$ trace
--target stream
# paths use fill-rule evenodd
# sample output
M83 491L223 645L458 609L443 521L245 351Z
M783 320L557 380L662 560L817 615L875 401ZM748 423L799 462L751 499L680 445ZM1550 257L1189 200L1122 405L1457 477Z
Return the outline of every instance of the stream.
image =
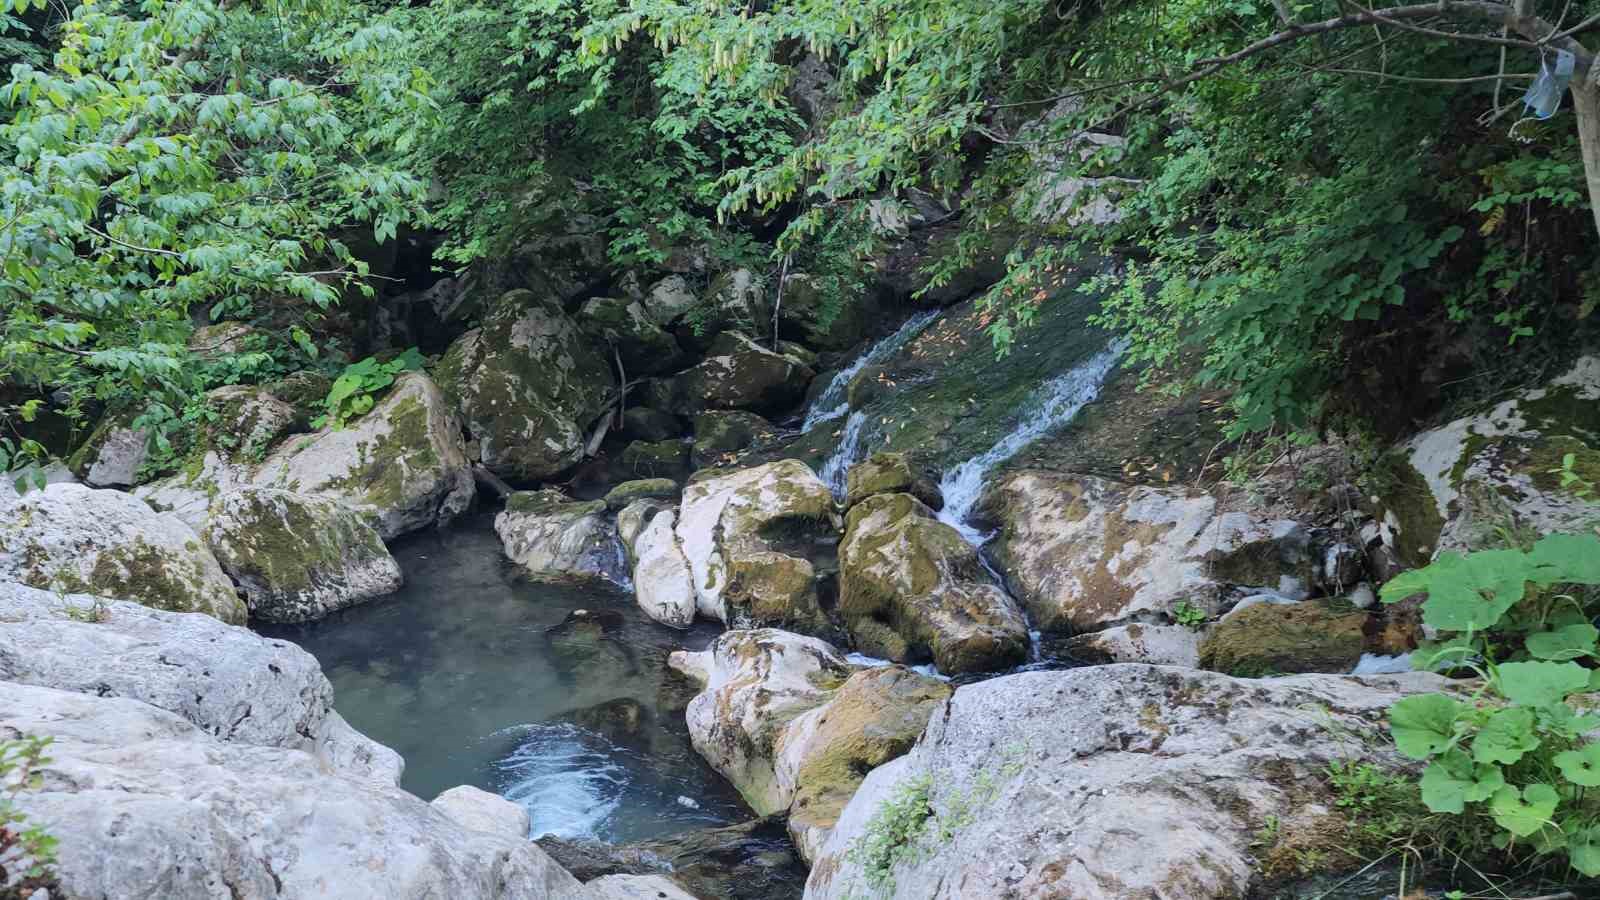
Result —
M735 791L691 747L682 710L695 689L665 666L670 651L704 648L721 628L702 623L685 633L653 623L641 613L630 594L598 585L537 583L524 579L505 558L489 514L475 514L451 527L402 540L391 549L407 578L401 592L306 625L262 628L262 633L296 642L317 657L335 690L337 708L354 727L400 753L407 763L401 786L426 800L455 785L468 784L499 793L527 808L532 820L531 835L622 843L748 820L752 816ZM603 614L611 627L602 637L588 628L545 634L577 609Z

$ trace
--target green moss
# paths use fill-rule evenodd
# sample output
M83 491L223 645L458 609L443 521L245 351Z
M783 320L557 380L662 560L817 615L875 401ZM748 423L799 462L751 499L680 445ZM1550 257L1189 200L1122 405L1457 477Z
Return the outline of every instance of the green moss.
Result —
M255 589L277 596L293 595L315 587L320 574L341 569L347 556L379 556L388 552L375 532L341 509L317 516L314 502L263 491L246 491L230 497L226 513L238 526L212 543L221 561L236 578Z
M1213 627L1199 647L1201 667L1240 677L1254 677L1305 672L1348 672L1362 655L1367 614L1342 601L1311 601L1286 605L1262 603L1232 614Z
M605 500L587 501L576 501L553 488L535 491L520 491L513 494L507 499L505 511L514 514L540 516L558 513L576 517L586 515L604 514L607 507Z
M1528 449L1523 463L1519 468L1530 477L1536 487L1545 492L1557 492L1579 490L1580 486L1562 487L1563 459L1570 454L1573 458L1572 472L1580 479L1592 485L1600 485L1600 452L1574 437L1559 435L1554 437L1548 437Z
M153 608L181 612L199 611L212 613L227 620L231 610L214 608L214 598L208 596L207 585L197 564L180 558L141 539L105 550L98 555L87 579L78 578L76 573L58 573L54 585L70 591L131 600Z
M1376 517L1392 516L1398 524L1396 548L1402 560L1412 566L1425 565L1431 558L1445 523L1439 512L1436 499L1426 481L1402 452L1396 451L1382 456L1365 474L1363 480L1366 497L1377 498Z

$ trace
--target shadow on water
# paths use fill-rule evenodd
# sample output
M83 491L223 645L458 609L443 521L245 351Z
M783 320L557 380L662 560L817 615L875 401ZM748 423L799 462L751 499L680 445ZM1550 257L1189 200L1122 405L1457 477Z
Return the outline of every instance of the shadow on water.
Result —
M681 633L645 619L629 596L605 585L532 583L504 558L489 515L476 515L452 528L403 540L392 550L407 578L399 593L302 626L262 628L264 633L294 641L317 657L335 689L336 707L353 726L401 753L407 762L402 786L428 800L454 785L469 784L500 793L527 807L533 820L533 834L627 843L751 818L736 792L692 750L682 713L695 689L665 665L670 651L703 648L718 632L709 626Z

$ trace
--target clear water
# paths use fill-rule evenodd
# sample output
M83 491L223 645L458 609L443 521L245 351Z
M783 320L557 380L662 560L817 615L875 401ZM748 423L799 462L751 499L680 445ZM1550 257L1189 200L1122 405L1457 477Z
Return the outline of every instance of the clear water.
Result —
M912 316L894 332L874 344L848 367L836 374L822 393L818 395L808 410L801 432L808 432L818 425L845 415L849 410L846 393L850 380L865 367L879 363L887 359L919 334L940 314L940 310L928 310Z
M981 546L988 538L966 522L982 494L988 474L995 468L1050 431L1072 420L1083 407L1094 400L1124 349L1120 342L1096 354L1072 369L1048 381L1032 394L1033 399L1018 425L986 451L953 467L945 472L940 484L944 505L938 517L962 533L970 543Z
M393 549L408 581L401 592L307 625L271 628L271 635L295 641L318 658L335 689L336 707L353 726L401 753L407 762L402 786L427 800L455 785L469 784L500 793L529 809L533 835L629 842L752 818L735 791L692 750L682 712L693 690L665 666L671 650L703 648L719 630L708 626L681 633L644 618L630 596L606 586L530 583L505 559L489 516L480 514L447 530L406 539ZM606 638L547 636L546 630L579 609L611 614L617 627ZM580 712L609 702L639 712L637 729L607 727Z

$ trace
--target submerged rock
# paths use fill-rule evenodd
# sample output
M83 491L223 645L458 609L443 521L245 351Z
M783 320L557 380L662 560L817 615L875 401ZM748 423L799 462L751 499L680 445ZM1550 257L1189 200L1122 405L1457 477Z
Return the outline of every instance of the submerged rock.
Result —
M1261 882L1255 851L1263 822L1278 821L1283 834L1330 814L1323 773L1331 762L1349 759L1399 766L1381 726L1388 706L1410 690L1441 690L1444 680L1425 674L1364 679L1335 676L1299 676L1268 681L1240 680L1205 672L1134 664L1009 675L961 688L931 720L923 737L907 755L874 769L849 803L813 866L805 895L813 900L866 896L919 900L961 897L1032 897L1115 898L1155 896L1224 900L1246 896ZM901 847L891 857L866 846L884 828L895 828ZM902 814L889 824L891 806Z
M475 492L460 427L438 386L421 372L404 373L372 410L343 428L288 439L279 444L251 476L252 484L332 499L362 513L385 540L448 521L468 509Z
M832 626L820 604L818 563L832 550L838 532L833 498L826 485L802 462L785 460L743 470L697 478L686 487L676 528L679 546L690 564L699 614L739 627L779 626L810 634L832 633Z
M55 484L18 496L7 479L0 479L0 581L12 581L48 590L123 597L160 609L182 612L203 612L229 623L244 623L247 610L219 563L192 528L171 514L157 513L143 501L120 491L91 489L75 484Z
M942 673L955 674L1000 670L1026 661L1029 641L1027 623L1020 609L1002 589L991 582L976 551L954 528L936 519L930 510L910 494L880 494L867 498L848 512L846 535L840 546L840 611L858 646L868 653L901 662L932 659Z
M1344 602L1308 601L1299 603L1258 603L1231 613L1210 628L1199 648L1199 662L1203 667L1235 676L1249 677L1312 672L1347 673L1357 664L1364 650L1367 614Z
M584 429L603 412L615 386L611 365L563 312L558 298L514 289L498 299L480 327L454 342L438 366L439 382L456 405L479 450L479 459L494 473L513 480L530 481L551 477L581 461L586 437Z
M360 514L330 499L303 496L273 489L243 488L223 494L212 505L203 537L224 569L243 590L251 618L265 622L286 623L316 620L333 612L400 589L403 574L378 534Z
M1523 391L1484 410L1416 435L1376 464L1366 479L1375 494L1369 499L1381 524L1381 538L1409 566L1425 565L1438 551L1478 549L1507 520L1540 534L1584 531L1600 523L1600 497L1585 496L1578 483L1563 483L1564 457L1572 456L1572 473L1585 482L1600 483L1600 357L1584 356L1566 372L1540 388Z
M574 501L556 490L542 490L511 494L504 510L495 517L495 529L502 541L507 557L533 575L546 577L593 576L619 583L625 582L621 547L614 524L606 514L608 505L603 501Z
M1126 487L1100 478L1022 471L1005 478L985 499L986 514L1001 524L999 536L991 546L996 561L1041 631L1082 633L1128 623L1159 624L1170 619L1175 606L1182 601L1213 615L1226 599L1247 587L1274 590L1291 597L1305 597L1313 569L1307 532L1295 521L1266 519L1247 510L1224 511L1210 494L1148 487Z

